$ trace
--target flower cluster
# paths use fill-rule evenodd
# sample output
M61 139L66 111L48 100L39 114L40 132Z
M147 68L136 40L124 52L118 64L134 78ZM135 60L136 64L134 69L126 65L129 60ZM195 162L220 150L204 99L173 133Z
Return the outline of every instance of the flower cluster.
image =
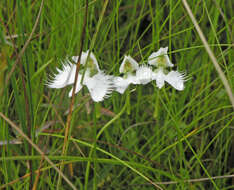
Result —
M97 60L94 54L88 50L87 52L82 52L80 60L81 68L78 75L77 84L75 88L75 93L77 93L83 88L84 84L88 89L93 101L98 102L103 100L108 97L112 91L116 91L123 94L130 84L142 84L144 85L154 80L155 80L158 88L163 88L165 81L175 88L175 89L180 91L184 89L185 74L177 71L168 71L167 68L175 66L171 62L167 54L168 47L164 48L161 48L156 52L153 53L149 56L147 65L140 65L130 56L125 56L118 71L123 75L122 77L118 76L107 75L104 71L100 70ZM76 65L71 62L77 62L79 56L73 56L70 61L68 58L64 61L62 69L57 69L57 72L47 84L49 88L62 88L68 85L72 85L75 80ZM69 97L71 97L73 89L73 87L69 93Z

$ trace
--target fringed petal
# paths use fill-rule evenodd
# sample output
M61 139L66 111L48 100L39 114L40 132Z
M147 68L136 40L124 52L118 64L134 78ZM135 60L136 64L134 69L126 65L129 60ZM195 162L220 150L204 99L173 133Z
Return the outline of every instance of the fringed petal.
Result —
M140 66L136 72L136 77L139 82L139 84L144 84L142 85L149 83L152 79L152 69L150 67L146 66Z
M177 90L182 91L180 90L184 90L184 83L186 79L185 78L185 74L181 73L177 71L172 71L168 73L165 77L165 81L167 82Z
M47 85L48 85L49 88L62 88L66 86L74 83L76 69L76 65L72 64L67 60L66 60L64 64L63 62L63 66L61 70L57 68L57 71L58 73L51 77L52 79L48 81Z

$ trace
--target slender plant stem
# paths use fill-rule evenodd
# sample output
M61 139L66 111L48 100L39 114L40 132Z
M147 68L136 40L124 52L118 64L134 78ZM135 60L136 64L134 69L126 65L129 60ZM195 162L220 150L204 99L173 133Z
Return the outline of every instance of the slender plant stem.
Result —
M63 145L62 154L63 156L66 155L68 149L69 143L69 141L68 140L71 127L71 125L72 113L75 100L75 92L77 84L78 81L77 81L80 68L80 63L83 47L85 36L85 31L87 22L88 12L88 0L86 0L86 4L84 20L81 36L81 40L80 44L79 55L76 66L75 79L72 92L72 96L70 105L69 109L69 113L67 119L65 131L64 143ZM61 180L61 176L59 175L57 186L57 190L58 189L60 188ZM60 168L60 170L63 171L64 166L64 162L63 159Z
M221 80L222 81L227 93L233 108L234 110L234 99L232 91L230 86L222 70L219 65L217 60L209 46L209 45L201 29L188 4L186 0L182 0L183 3L194 25L200 37L209 56L213 63L215 68L218 73Z
M109 0L105 0L102 10L100 17L98 21L98 22L95 33L92 39L90 47L90 52L89 50L88 56L88 58L93 48L96 41L97 35L101 25L104 15L105 12L108 4ZM85 184L84 189L87 190L88 186L88 179L90 168L90 164L92 163L88 162L86 167L85 178ZM90 152L89 157L91 157L93 152L93 148ZM87 65L86 63L85 66L84 72L85 72ZM81 80L81 82L82 82L84 78L84 74ZM98 139L98 136L95 138Z
M0 116L14 129L26 140L33 146L31 147L34 147L42 156L62 177L70 186L73 190L77 190L76 188L68 178L62 173L48 157L49 156L46 156L42 150L34 143L32 141L27 135L25 135L21 129L14 123L1 112L0 111Z
M42 0L39 11L37 16L36 21L33 27L32 31L29 36L26 42L21 50L17 56L15 63L11 70L6 78L6 87L8 83L8 82L11 77L11 76L16 68L17 64L20 62L21 58L23 55L30 42L32 39L33 35L35 32L37 26L39 22L42 10L44 4L44 0Z
M38 15L35 22L34 26L30 35L23 48L19 54L15 63L13 67L12 68L12 72L15 65L19 64L21 80L22 80L23 90L24 94L25 106L26 117L27 123L27 134L29 138L32 138L32 132L31 134L32 128L32 112L33 114L32 105L30 111L30 106L32 102L30 104L30 100L31 98L29 98L27 93L26 84L24 77L23 64L21 63L21 59L27 47L38 24L42 9L43 8L44 0L42 0ZM30 181L29 186L31 190L33 187L33 177L31 174L30 179ZM33 161L29 161L29 168L31 173L33 173L32 162ZM29 150L28 155L32 154L32 147L30 143L29 144ZM28 83L30 91L31 91L30 82L29 76L27 76L28 79ZM28 72L29 70L27 62L26 64L27 65L26 68L27 74L29 74ZM31 93L29 91L29 96L31 97ZM20 6L20 4L17 5Z

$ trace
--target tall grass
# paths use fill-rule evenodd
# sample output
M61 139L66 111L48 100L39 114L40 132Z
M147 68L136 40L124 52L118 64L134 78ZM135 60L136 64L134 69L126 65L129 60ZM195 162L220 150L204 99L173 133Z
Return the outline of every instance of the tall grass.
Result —
M234 189L234 141L233 108L222 82L182 2L170 0L164 1L129 0L115 1L89 0L87 23L85 30L85 38L80 39L85 16L85 0L61 1L26 1L2 1L0 3L0 117L0 189L142 189ZM63 151L65 130L71 101L68 97L69 87L60 90L50 89L45 85L51 75L65 58L79 54L81 40L84 40L83 52L91 48L98 60L100 68L112 75L119 76L119 66L125 54L129 54L141 64L146 63L149 55L161 47L169 46L169 56L178 71L186 71L188 78L183 91L177 91L167 84L161 89L157 88L155 82L142 86L131 85L123 95L116 92L112 93L111 97L100 103L93 102L86 89L76 95L71 119L70 132L68 140L69 145L65 155ZM187 1L210 46L231 88L234 86L233 73L234 69L233 38L233 2L219 0ZM61 183L57 183L61 174ZM25 135L31 138L26 140ZM58 167L62 173L57 172ZM106 1L107 7L103 8Z

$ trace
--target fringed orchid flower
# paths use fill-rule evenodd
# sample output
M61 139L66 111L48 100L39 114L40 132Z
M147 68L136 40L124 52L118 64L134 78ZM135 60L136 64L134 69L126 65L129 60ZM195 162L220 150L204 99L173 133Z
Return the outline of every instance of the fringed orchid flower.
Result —
M109 96L114 88L112 79L113 77L109 75L107 75L102 71L99 68L98 63L94 54L93 55L92 51L88 57L89 51L85 52L82 52L81 58L80 61L82 67L81 68L78 74L77 83L76 87L75 88L75 93L77 93L82 89L84 85L87 86L88 89L92 99L96 102L102 101ZM48 87L53 88L62 88L68 85L72 85L74 83L75 79L76 65L71 63L67 58L63 64L63 65L62 69L57 69L58 73L53 76L52 78L53 79L48 82ZM76 63L78 59L78 56L73 56L72 59ZM69 97L73 96L72 95L73 87L69 93ZM81 83L82 79L83 77L83 83ZM87 66L84 65L87 64Z
M152 80L152 72L151 67L143 65L139 66L137 62L130 56L129 55L127 56L125 55L124 59L121 64L119 71L119 72L124 74L124 76L122 77L114 77L114 78L113 82L116 88L116 92L117 91L122 94L124 93L124 92L130 84L142 84L144 85L148 83Z
M120 73L125 75L122 77L115 77L113 78L113 82L115 86L116 91L122 94L124 93L127 88L131 83L133 84L137 84L136 71L139 68L138 64L131 56L127 56L125 55L124 59L121 64L119 70Z
M165 82L165 81L175 88L175 89L180 91L184 89L184 82L186 81L186 77L184 73L181 73L177 71L170 71L170 73L167 69L167 67L172 67L174 66L171 62L167 54L168 48L169 47L164 47L166 48L160 48L158 51L151 54L148 59L148 64L153 66L157 68L152 72L152 80L156 80L156 84L158 88L162 88L164 86Z

